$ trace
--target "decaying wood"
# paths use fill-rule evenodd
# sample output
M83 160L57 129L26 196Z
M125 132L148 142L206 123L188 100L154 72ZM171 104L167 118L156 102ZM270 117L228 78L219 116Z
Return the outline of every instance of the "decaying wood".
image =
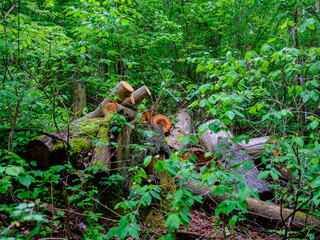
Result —
M130 117L135 117L137 114L138 113L120 104L116 104L118 105L118 113L122 115L124 115Z
M281 213L281 207L264 201L261 201L251 197L250 196L247 200L247 209L250 213L258 215L260 217L265 218L272 222L278 223L282 224ZM206 184L200 188L197 187L202 183L196 180L196 182L184 181L182 187L191 191L196 194L203 196L205 201L211 201L214 199L220 202L231 197L224 193L222 196L213 193L216 187L212 185L211 190ZM306 226L310 226L314 225L316 229L320 229L320 220L310 215L298 211L295 214L292 224L293 228L298 228L300 229ZM287 217L292 215L293 210L285 208L282 211L282 218L287 220ZM180 181L184 179L181 176L177 178Z
M148 156L153 156L152 161L149 165L146 170L147 174L157 174L154 166L157 160L163 160L169 157L170 153L170 149L164 140L164 134L163 129L159 127L154 125L137 125L134 131L127 125L123 127L116 140L118 146L116 150L116 154L117 162L113 168L120 169L120 173L126 181L126 189L131 185L130 181L134 174L133 172L128 170L133 167L140 167L144 168L144 159ZM130 146L133 143L140 145L144 145L144 149L135 149ZM153 131L155 134L150 135Z
M144 85L132 93L130 97L125 99L121 104L122 105L126 107L129 106L138 106L143 100L144 99L152 95L149 89Z
M98 139L105 144L109 144L109 138L108 133L113 115L112 113L108 113L105 118L94 119L78 122L70 128L69 137L66 132L60 132L59 139L55 138L56 134L51 134L51 136L42 136L36 137L29 142L27 146L27 150L26 159L29 161L37 161L37 169L46 170L51 166L65 164L68 160L75 168L82 169L92 165L100 166L101 168L106 169L110 167L109 158L110 160L110 154L109 149L101 145L94 149L94 145L91 139ZM70 151L72 154L68 155Z
M224 164L228 172L233 173L239 173L243 176L245 183L247 187L252 187L261 197L266 198L270 197L272 195L267 181L263 179L258 179L259 171L255 165L249 154L245 152L243 148L239 145L232 142L230 138L234 137L230 131L221 130L217 133L215 133L208 128L199 138L206 148L213 154L221 153L220 161L219 162ZM208 125L212 124L217 124L216 120L211 120L204 124ZM242 164L248 162L251 169L247 170ZM237 164L241 164L238 168L233 171L232 167ZM222 144L225 144L221 149L217 147ZM221 127L226 128L221 122ZM223 138L226 141L222 141Z
M183 144L181 140L180 139L187 136L191 133L192 127L191 117L189 112L186 108L178 111L175 117L179 120L171 131L169 136L167 138L168 143L169 147L170 147L178 151L179 150L187 148L187 146Z
M109 172L111 168L111 153L107 146L101 145L102 146L95 147L93 156L91 162L87 165L90 166L99 166L99 167L103 166L105 172Z
M194 155L196 157L196 161L195 164L197 167L197 169L200 169L202 166L207 165L208 169L211 165L211 163L212 157L205 157L205 155L206 151L200 148L191 148L190 151L183 154L182 157L185 160L189 158L193 159L192 158L191 155Z
M115 102L117 101L111 100L105 104L104 105L102 109L102 114L105 116L107 112L112 112L110 111L117 113L119 109L118 108L118 104Z
M143 113L142 111L142 116L140 120L141 124L142 123L150 124L151 122L152 114L151 116L151 111L144 111Z
M159 115L155 115L152 119L152 124L155 125L156 125L163 128L164 133L166 133L170 130L171 126L171 121L167 116L160 114Z
M41 136L37 138L30 141L27 146L26 160L29 162L34 161L37 163L37 168L43 170L47 170L50 166L63 164L67 157L66 152L63 148L59 149L55 148L57 141L51 137L47 136Z
M250 155L254 156L258 156L262 155L265 151L265 147L264 146L272 144L275 144L279 146L281 145L276 141L274 136L265 136L263 137L262 137L250 139L248 143L247 143L244 141L243 140L240 144ZM281 150L279 149L272 149L273 153L273 156L278 156L281 154Z
M116 95L117 97L116 101L119 102L123 101L123 98L124 100L126 96L134 91L132 87L127 83L124 80L117 84L117 85L113 90L111 94L112 95ZM114 100L108 97L104 99L94 111L83 117L84 120L86 120L98 117L102 112L102 109L104 105L110 101Z

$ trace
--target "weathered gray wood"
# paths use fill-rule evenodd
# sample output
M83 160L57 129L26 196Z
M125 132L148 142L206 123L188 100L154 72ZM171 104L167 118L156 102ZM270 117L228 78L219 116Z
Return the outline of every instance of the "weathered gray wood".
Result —
M206 148L214 154L221 153L220 164L224 164L228 172L233 173L238 173L242 175L245 181L246 187L252 187L258 194L263 195L270 195L271 193L268 182L263 179L258 179L259 171L252 160L250 155L244 151L244 149L241 145L235 144L232 141L233 136L231 132L222 130L217 133L215 133L208 128L199 138ZM251 164L251 168L252 169L248 170L241 164L236 170L232 170L232 167L237 164L246 162L247 160ZM206 123L208 126L219 120L211 120ZM222 144L224 144L224 147L220 148L217 147ZM225 127L225 125L221 124L221 127ZM227 139L222 142L225 137Z
M255 214L260 217L267 219L271 222L274 222L278 224L282 224L281 215L281 207L264 201L261 201L251 197L246 200L247 204L247 209L251 214ZM206 184L200 188L198 186L202 183L196 180L196 182L186 181L183 182L182 188L187 189L198 195L204 196L204 201L211 201L214 199L220 202L231 197L224 193L222 196L213 193L215 189L215 186L211 186L210 189ZM301 229L306 226L310 226L314 225L316 229L320 229L320 220L310 215L308 215L299 211L295 213L293 220L292 227ZM284 220L293 213L293 210L285 208L282 208L282 214ZM179 176L178 179L179 181L183 180L183 176Z
M247 143L244 141L243 140L240 144L250 155L254 156L258 156L264 153L265 151L265 150L264 146L269 144L267 143L270 139L270 137L269 136L266 136L262 137L250 139L248 143Z
M168 145L176 150L179 150L187 148L187 146L183 144L181 140L180 139L187 136L191 134L192 128L191 116L188 110L188 109L185 108L178 111L175 117L179 120L171 131L169 136L167 138Z

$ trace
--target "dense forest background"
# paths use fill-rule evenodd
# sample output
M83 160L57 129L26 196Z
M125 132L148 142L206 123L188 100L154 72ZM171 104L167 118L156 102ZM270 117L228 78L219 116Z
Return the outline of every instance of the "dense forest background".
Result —
M152 108L174 120L174 113L184 105L193 113L192 127L196 130L209 119L220 119L234 133L242 139L271 135L276 136L282 156L272 156L270 148L260 159L264 167L260 177L268 179L272 186L276 201L283 206L301 210L319 217L320 189L319 143L320 101L319 97L320 45L320 0L218 0L212 1L200 0L106 0L44 0L3 0L1 4L0 73L1 78L0 95L0 184L1 236L23 239L53 237L71 237L68 222L71 215L58 209L49 213L45 209L44 202L57 207L62 204L67 209L73 204L81 215L77 216L88 225L81 236L86 239L102 239L113 235L123 239L129 236L137 238L154 233L142 228L136 210L145 205L150 205L149 198L162 198L150 188L143 189L143 194L127 199L121 205L124 212L119 224L104 225L100 222L109 217L101 213L98 196L101 188L93 184L83 190L80 186L61 186L60 178L67 172L75 171L71 165L55 166L46 171L35 170L24 158L26 144L42 131L53 132L67 129L72 121L95 109L117 84L120 80L128 82L136 89L145 84L153 94L139 107L143 109ZM187 226L190 222L189 209L200 199L186 190L178 191L169 197L175 199L164 217L166 231L162 235L163 239L174 239L180 224ZM231 197L218 207L217 218L221 211L228 215L234 214L222 224L226 236L225 223L233 225L243 219L244 205L239 204L243 199L243 194L240 199ZM214 168L204 177L194 172L183 176L212 183L212 177L216 172L223 179L223 172ZM312 232L312 226L307 226L302 232L294 233L309 239L314 239L316 234ZM163 168L171 174L182 174L171 170L177 167L171 158ZM226 177L219 183L230 196L234 190L226 187L231 180ZM114 184L121 179L115 174L104 181L105 186ZM285 184L281 182L282 174L278 167L287 169L290 174ZM291 231L289 222L277 234L287 237ZM196 144L197 136L195 132L184 141ZM67 187L73 190L74 194L67 195Z

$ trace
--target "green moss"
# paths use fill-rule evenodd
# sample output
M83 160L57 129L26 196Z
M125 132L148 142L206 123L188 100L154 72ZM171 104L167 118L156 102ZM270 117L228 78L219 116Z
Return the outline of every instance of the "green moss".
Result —
M99 128L98 124L89 124L81 128L81 131L80 129L79 134L83 134L88 136L92 138L93 138L98 134Z
M163 216L159 211L151 210L147 216L145 220L146 223L152 228L159 229L160 227L160 231L165 231L166 229L166 222Z
M92 148L92 144L91 143L88 139L84 138L80 138L76 137L78 138L74 138L70 141L72 149L71 147L71 149L72 153L77 154L81 153L81 152L90 150Z
M111 121L114 115L112 112L107 112L106 116L105 117L101 122L100 120L99 126L105 126L106 124L110 125L108 123Z

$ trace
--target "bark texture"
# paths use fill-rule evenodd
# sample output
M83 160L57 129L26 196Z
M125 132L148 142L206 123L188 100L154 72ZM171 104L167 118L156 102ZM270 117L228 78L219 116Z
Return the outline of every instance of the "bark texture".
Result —
M87 107L86 89L84 84L79 82L75 84L72 93L73 99L73 103L72 107L74 115L77 117L83 116L82 115L82 113L83 109Z
M264 201L261 201L251 197L246 200L247 202L247 210L251 213L258 215L260 217L267 219L272 222L279 223L281 224L283 219L285 219L293 213L293 210L284 208L282 211L282 218L281 217L281 207ZM215 187L213 186L210 188L206 185L199 188L197 187L202 183L199 181L194 182L188 181L184 181L182 187L191 191L196 194L200 195L204 197L205 201L212 201L212 199L218 200L220 202L231 197L224 194L222 196L213 194ZM315 225L315 228L320 229L320 221L316 218L312 216L306 214L302 212L296 212L292 222L292 227L300 229L307 226ZM179 177L178 180L181 181L183 177Z
M167 137L168 145L172 148L176 150L179 150L187 148L187 146L183 144L181 140L180 139L187 136L192 133L191 132L192 128L191 116L188 110L188 109L185 108L178 111L175 117L179 120L171 131L169 136Z
M231 139L233 136L231 132L227 131L221 130L217 133L215 133L208 128L199 138L203 143L206 148L214 154L221 153L219 164L224 165L228 172L233 173L240 173L243 177L245 181L246 186L252 188L263 198L267 198L272 195L269 185L267 181L263 179L258 179L259 171L252 160L249 154L244 151L244 148L237 144L234 144ZM251 169L247 170L242 164L248 162ZM214 124L218 120L211 120L206 123L207 125ZM232 167L237 164L241 164L237 169L233 170ZM224 145L222 148L217 146ZM221 127L225 127L222 123ZM226 141L222 141L223 138Z

